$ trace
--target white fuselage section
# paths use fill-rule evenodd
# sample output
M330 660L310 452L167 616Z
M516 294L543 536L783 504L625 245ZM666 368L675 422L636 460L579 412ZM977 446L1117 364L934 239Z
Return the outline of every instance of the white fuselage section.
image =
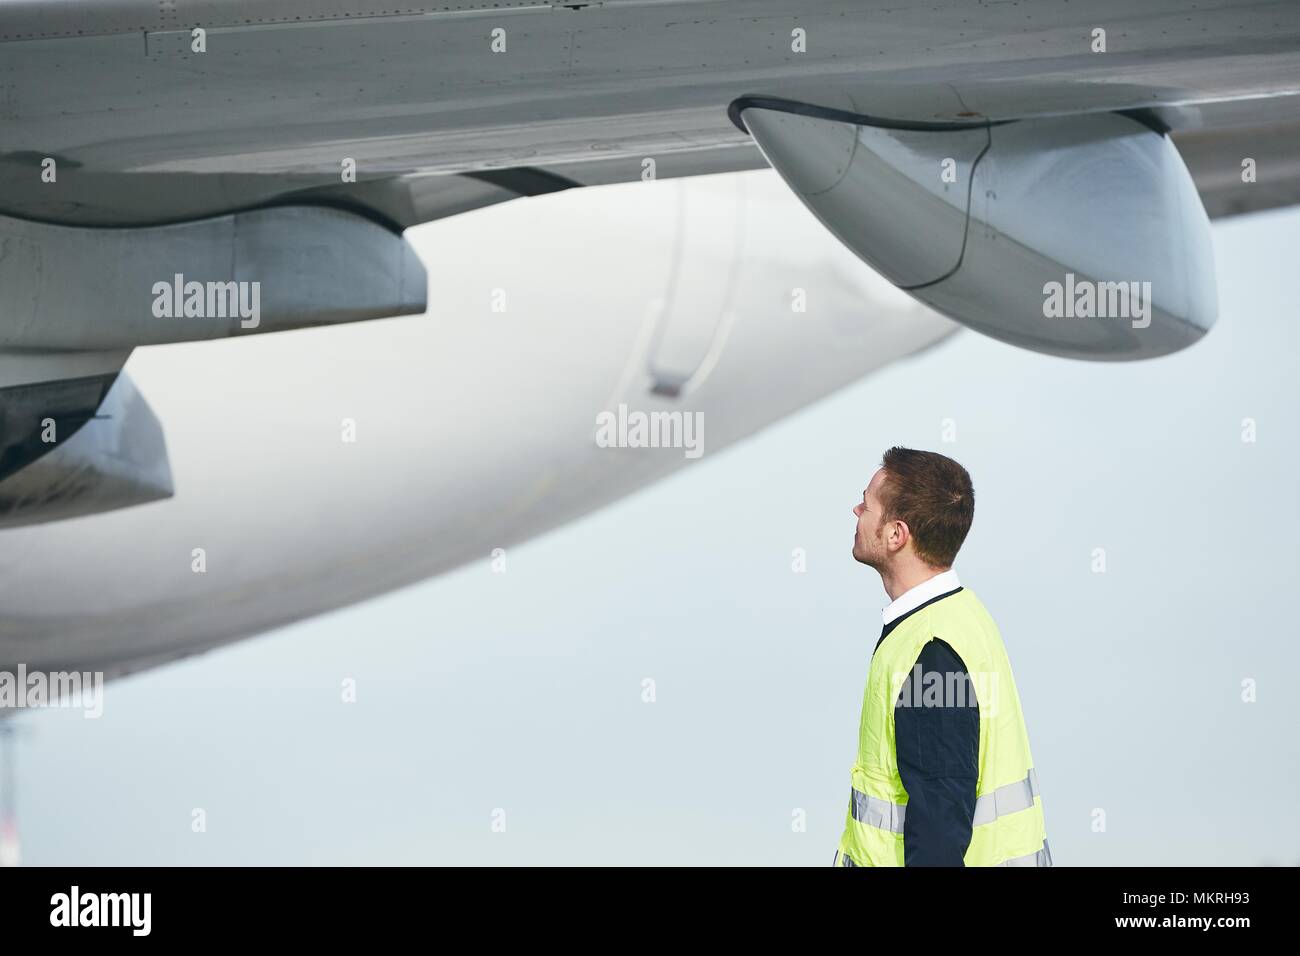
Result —
M0 532L0 665L123 671L158 663L350 603L494 554L682 468L698 468L726 446L846 383L939 340L955 328L880 279L828 234L769 171L592 188L518 200L418 228L410 235L432 278L427 315L210 342L137 349L125 368L163 425L176 493L167 500L87 517ZM614 443L597 437L601 416L687 415L700 426L689 440L654 448L623 433Z

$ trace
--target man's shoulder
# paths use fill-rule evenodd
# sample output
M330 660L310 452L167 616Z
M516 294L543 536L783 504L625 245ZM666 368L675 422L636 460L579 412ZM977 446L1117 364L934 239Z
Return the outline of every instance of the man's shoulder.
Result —
M918 657L918 663L922 665L923 671L936 670L947 672L952 671L967 671L966 666L960 655L952 644L937 635L933 635L922 647Z
M928 626L935 622L958 618L970 618L982 624L993 623L992 615L978 595L965 584L961 587L942 596L921 610Z

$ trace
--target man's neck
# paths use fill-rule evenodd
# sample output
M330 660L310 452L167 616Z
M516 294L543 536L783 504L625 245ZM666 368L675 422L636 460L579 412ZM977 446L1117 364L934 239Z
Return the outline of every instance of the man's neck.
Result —
M950 569L948 568L934 568L924 565L914 565L904 568L890 568L880 572L883 586L891 601L895 601L902 595L916 586Z

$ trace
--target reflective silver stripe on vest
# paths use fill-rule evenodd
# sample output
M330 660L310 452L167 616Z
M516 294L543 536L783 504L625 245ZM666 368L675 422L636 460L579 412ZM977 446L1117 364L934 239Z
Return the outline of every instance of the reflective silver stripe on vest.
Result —
M1008 866L1048 867L1053 865L1048 842L1045 838L1042 846L1037 852L1006 860L996 865L1000 866Z
M1033 806L1035 796L1040 794L1035 771L1032 767L1024 779L1001 787L976 799L972 825L976 826L990 823L1003 816L1028 809ZM852 792L851 809L853 818L858 822L897 833L903 833L906 807L862 793L854 788ZM1039 865L1031 862L1025 865Z
M1033 805L1035 797L1039 792L1035 771L1031 767L1026 778L1000 787L993 791L977 798L974 811L973 824L977 826L989 823L1002 816L1027 809Z
M851 807L852 816L857 822L896 833L903 833L906 806L891 803L883 799L870 796L859 791L855 787L852 791Z

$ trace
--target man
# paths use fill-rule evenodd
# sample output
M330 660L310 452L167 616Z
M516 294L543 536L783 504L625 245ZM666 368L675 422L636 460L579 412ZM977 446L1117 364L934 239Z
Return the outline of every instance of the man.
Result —
M1043 811L1021 709L1008 658L997 627L975 594L961 586L951 567L973 521L974 495L970 476L958 462L935 453L896 447L889 449L853 511L858 520L852 556L877 571L892 602L883 611L884 628L873 653L864 696L848 817L834 863L841 866L1051 866Z

